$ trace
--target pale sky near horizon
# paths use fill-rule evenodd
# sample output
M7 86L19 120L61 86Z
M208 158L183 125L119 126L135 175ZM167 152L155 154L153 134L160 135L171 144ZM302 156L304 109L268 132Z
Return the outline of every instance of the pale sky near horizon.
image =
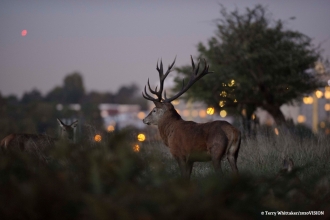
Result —
M149 77L152 82L157 82L158 73L155 69L157 59L162 58L166 67L177 56L176 67L189 64L190 55L197 55L196 45L200 42L206 43L216 30L214 20L220 17L220 9L219 2L231 12L236 7L242 12L247 7L253 8L257 4L266 5L275 19L288 20L287 27L301 32L312 38L315 45L320 44L324 51L324 56L330 57L330 0L292 0L288 1L280 0L275 1L267 0L181 0L172 1L150 0L96 0L92 1L82 0L59 0L55 1L27 0L0 0L0 93L5 96L12 94L20 96L25 92L36 88L45 94L56 86L61 84L66 75L73 72L80 72L84 78L84 83L87 91L114 92L121 86L135 82L142 89ZM20 32L27 29L27 35L23 37ZM297 17L291 21L289 17Z

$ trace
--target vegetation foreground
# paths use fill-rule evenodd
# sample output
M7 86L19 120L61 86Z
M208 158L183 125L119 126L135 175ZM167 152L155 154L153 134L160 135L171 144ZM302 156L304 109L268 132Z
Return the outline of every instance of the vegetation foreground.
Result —
M238 159L239 177L233 177L227 161L223 160L224 177L216 177L211 163L198 163L194 166L191 180L187 181L181 178L178 166L176 162L162 143L157 141L147 141L140 145L140 152L134 152L132 147L136 144L131 131L112 133L101 143L92 145L70 144L59 144L48 152L47 163L39 161L39 155L16 152L6 152L1 154L0 163L0 219L192 219L220 219L263 218L261 212L294 211L306 212L313 211L324 211L324 215L314 216L315 212L308 214L307 218L328 218L330 212L329 155L330 157L329 138L304 135L300 137L286 134L261 133L253 138L244 138ZM284 157L291 157L296 165L291 173L281 171ZM302 216L282 216L280 218L299 218Z

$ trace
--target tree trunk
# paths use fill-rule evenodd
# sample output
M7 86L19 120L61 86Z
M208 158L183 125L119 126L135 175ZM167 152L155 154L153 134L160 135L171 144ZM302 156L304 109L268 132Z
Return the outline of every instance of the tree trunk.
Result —
M275 121L275 123L279 126L284 125L286 124L286 120L279 106L275 106L274 105L270 106L263 106L264 109L272 116Z

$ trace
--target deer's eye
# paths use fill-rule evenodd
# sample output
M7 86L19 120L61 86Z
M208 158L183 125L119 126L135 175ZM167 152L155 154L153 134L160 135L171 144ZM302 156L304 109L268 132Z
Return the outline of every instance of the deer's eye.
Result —
M156 112L156 110L153 110L153 112Z

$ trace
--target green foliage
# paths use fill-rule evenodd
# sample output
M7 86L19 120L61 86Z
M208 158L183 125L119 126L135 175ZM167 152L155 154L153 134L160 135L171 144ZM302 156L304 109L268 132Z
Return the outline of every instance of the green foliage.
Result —
M281 174L280 178L276 175L280 169L280 153L273 149L284 150L283 144L288 145L296 141L287 135L278 142L278 137L270 135L263 138L244 140L239 158L240 178L232 177L228 174L228 167L225 167L225 175L221 178L215 176L213 169L206 173L203 167L211 165L207 163L201 163L195 166L192 180L188 182L180 178L178 166L163 144L155 142L142 144L140 153L133 152L132 147L135 143L131 129L120 133L110 133L105 141L92 146L87 144L79 145L60 143L48 152L50 159L48 163L41 163L37 158L25 152L8 152L0 155L0 213L1 219L46 219L139 219L143 218L152 219L197 219L260 218L260 211L306 211L315 210L328 211L330 206L328 199L329 193L329 185L327 181L329 168L327 161L330 154L326 147L326 140L322 140L318 146L312 144L308 150L306 146L314 142L308 138L298 146L287 149L286 153L296 161L299 169L291 174ZM315 154L320 148L324 150L319 156L319 160L315 160ZM297 175L301 178L302 182L295 181ZM322 172L319 168L326 162ZM303 167L304 163L308 163L308 167Z
M251 9L249 7L242 15L238 10L228 13L224 7L220 10L221 18L217 20L217 28L215 36L209 39L207 46L202 43L198 45L199 58L206 58L210 66L210 70L216 72L205 77L195 86L188 90L186 97L206 102L209 105L219 108L219 102L223 101L225 104L224 108L241 106L253 109L260 107L268 111L275 119L279 123L285 120L282 113L279 108L282 104L291 103L295 100L299 100L302 96L311 92L323 85L314 74L308 73L307 70L314 67L314 63L320 59L318 48L313 45L309 37L297 31L288 30L284 26L283 21L280 20L274 21L265 7L258 5ZM187 78L191 67L185 66L177 69L179 73ZM181 85L181 80L177 79L177 90Z

